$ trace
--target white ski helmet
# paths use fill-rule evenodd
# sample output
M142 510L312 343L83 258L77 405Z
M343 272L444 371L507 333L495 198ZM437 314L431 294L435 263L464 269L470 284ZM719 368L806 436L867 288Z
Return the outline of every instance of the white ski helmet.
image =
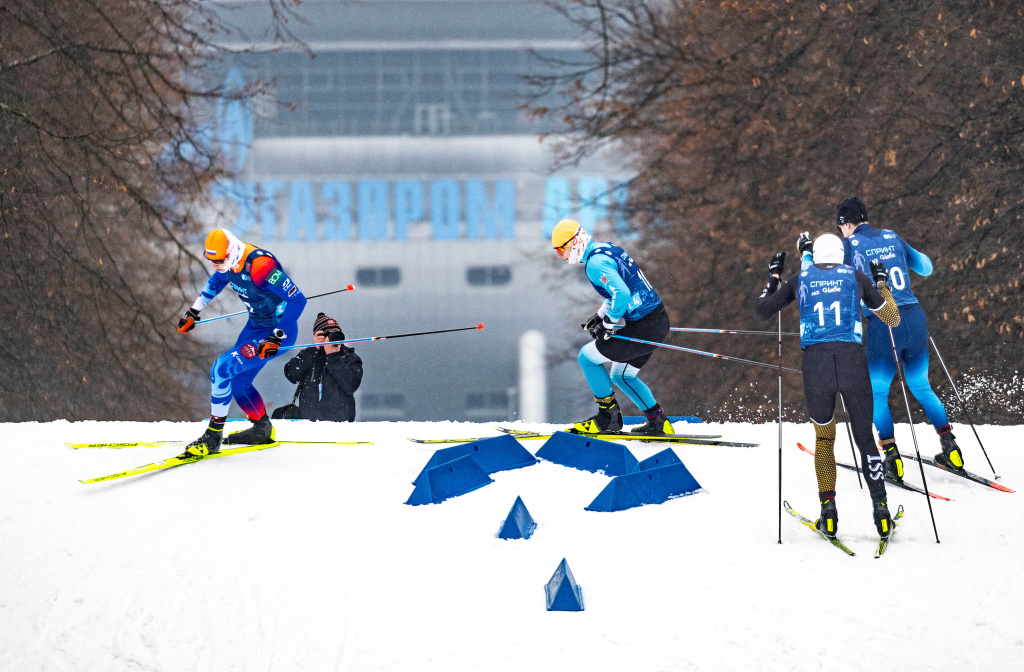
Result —
M812 255L814 264L843 264L845 253L842 240L838 236L828 233L820 236L814 241Z

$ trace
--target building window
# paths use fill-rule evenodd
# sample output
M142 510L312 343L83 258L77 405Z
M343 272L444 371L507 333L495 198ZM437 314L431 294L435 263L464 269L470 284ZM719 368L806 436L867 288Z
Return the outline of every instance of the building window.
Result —
M511 278L511 269L507 266L488 266L486 267L471 267L467 269L466 277L468 285L475 286L497 286L510 284Z
M405 403L404 395L397 393L378 393L376 394L363 394L359 404L361 409L377 411L404 411Z
M401 277L400 269L396 267L376 267L372 268L359 268L356 272L356 281L360 286L369 287L392 287L396 286L400 283Z
M507 392L479 392L475 393L468 393L466 397L466 407L467 411L496 411L507 412L509 405L509 396Z

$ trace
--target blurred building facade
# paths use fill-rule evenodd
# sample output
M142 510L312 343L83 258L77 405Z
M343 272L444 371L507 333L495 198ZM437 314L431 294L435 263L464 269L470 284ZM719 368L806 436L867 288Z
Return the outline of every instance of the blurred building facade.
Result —
M542 332L547 346L547 418L565 421L593 405L574 356L581 339L578 324L600 304L579 267L568 268L550 251L550 229L562 217L574 217L594 233L627 231L621 212L628 196L625 171L600 158L553 173L550 146L539 135L560 131L552 120L535 118L521 108L529 99L523 76L545 65L545 56L572 60L584 58L576 27L540 3L517 0L376 0L364 3L306 0L289 27L311 50L281 51L266 34L268 3L223 2L224 15L235 27L228 46L252 51L224 63L224 72L208 73L239 89L256 80L276 82L274 96L244 101L222 101L217 107L215 136L235 163L239 179L213 188L217 211L209 226L229 226L243 239L273 250L307 296L353 284L356 290L309 301L298 343L311 342L312 321L320 310L338 319L349 339L485 324L485 330L356 345L367 371L357 397L358 420L509 420L519 417L520 336L531 329ZM287 356L267 367L256 382L270 406L289 402L293 390L279 373ZM241 325L225 319L207 333L221 345L229 345ZM206 312L238 310L226 291Z

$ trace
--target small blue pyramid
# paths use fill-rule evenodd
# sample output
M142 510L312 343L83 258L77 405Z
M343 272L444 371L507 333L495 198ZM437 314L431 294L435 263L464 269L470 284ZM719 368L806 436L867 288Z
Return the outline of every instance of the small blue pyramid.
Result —
M503 539L529 539L532 535L536 527L536 523L522 501L521 497L517 496L516 500L505 520L497 537Z
M577 585L565 558L564 557L555 572L545 587L547 611L584 611L581 588Z

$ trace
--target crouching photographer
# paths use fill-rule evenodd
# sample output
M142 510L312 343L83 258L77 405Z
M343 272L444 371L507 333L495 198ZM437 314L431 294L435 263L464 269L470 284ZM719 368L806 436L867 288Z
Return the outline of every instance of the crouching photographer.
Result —
M286 379L297 384L298 416L284 412L282 417L294 417L317 421L354 421L356 414L354 395L361 382L363 372L361 359L351 348L339 343L335 345L317 346L304 349L284 366ZM314 343L343 341L345 336L337 321L320 312L314 323ZM285 411L287 406L277 410Z

